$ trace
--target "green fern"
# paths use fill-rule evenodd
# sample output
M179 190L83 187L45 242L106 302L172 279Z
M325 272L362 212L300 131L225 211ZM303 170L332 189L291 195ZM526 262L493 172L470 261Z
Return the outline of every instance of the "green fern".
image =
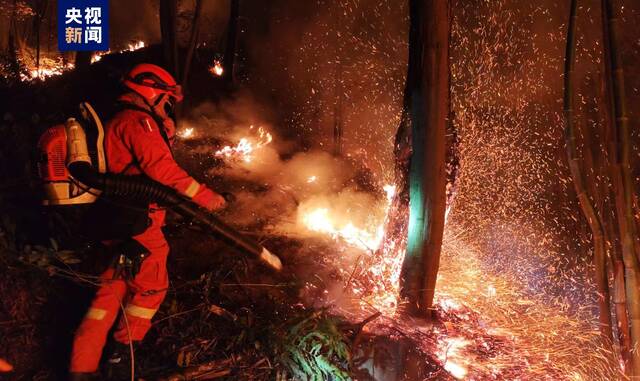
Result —
M350 354L349 347L344 336L337 327L337 320L322 313L314 313L293 326L288 330L281 353L280 362L295 380L306 381L351 381L348 369Z

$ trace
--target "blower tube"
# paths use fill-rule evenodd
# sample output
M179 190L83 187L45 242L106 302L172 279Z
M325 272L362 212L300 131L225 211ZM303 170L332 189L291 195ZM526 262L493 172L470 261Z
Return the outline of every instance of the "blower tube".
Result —
M107 197L117 196L144 202L156 202L170 208L184 217L191 218L206 228L214 235L229 245L256 257L273 269L278 271L282 270L282 263L278 257L253 240L243 235L233 228L223 222L210 213L184 197L171 188L143 176L129 176L107 173L99 173L89 162L82 160L78 161L71 161L67 166L70 174L77 180L88 187L101 191L101 195Z

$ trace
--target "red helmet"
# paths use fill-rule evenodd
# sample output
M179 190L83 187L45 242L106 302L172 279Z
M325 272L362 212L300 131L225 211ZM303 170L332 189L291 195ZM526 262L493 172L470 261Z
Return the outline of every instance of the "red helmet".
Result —
M172 75L162 68L154 64L143 63L135 66L127 75L123 80L123 84L127 87L143 97L150 103L154 103L159 96L163 94L167 94L175 99L175 101L181 101L183 97L181 86L177 84Z

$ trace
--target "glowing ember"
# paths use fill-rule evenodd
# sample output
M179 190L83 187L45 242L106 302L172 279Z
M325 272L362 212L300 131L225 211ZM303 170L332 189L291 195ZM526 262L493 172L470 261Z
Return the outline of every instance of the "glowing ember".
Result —
M41 80L45 80L48 78L61 75L65 72L74 68L74 65L71 63L64 63L63 59L60 56L58 59L42 58L40 62L40 66L38 69L35 65L28 68L28 74L21 74L21 81L29 81L37 79Z
M307 180L307 183L312 183L317 181L317 176L313 175L314 176L310 176Z
M194 128L190 127L183 129L177 133L178 137L182 138L183 139L189 139L193 137L195 132Z
M465 357L463 356L462 350L470 344L471 342L461 337L454 337L452 338L447 338L441 341L442 347L438 356L439 360L444 364L444 368L453 376L458 379L462 379L467 375L468 371Z
M262 127L254 128L254 126L250 126L250 132L253 132L254 137L245 137L241 138L236 146L225 146L214 153L215 157L224 158L231 161L241 161L249 164L252 161L255 150L271 143L273 139L272 135Z
M209 68L209 72L216 76L220 77L221 76L224 74L224 68L219 60L214 60L213 65L212 64Z
M388 203L391 204L396 193L396 187L397 186L388 184L383 186L383 189L385 192Z

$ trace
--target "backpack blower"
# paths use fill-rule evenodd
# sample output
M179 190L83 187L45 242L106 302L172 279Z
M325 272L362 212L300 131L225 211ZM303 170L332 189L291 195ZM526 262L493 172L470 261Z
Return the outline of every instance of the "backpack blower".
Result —
M88 137L80 121L70 117L64 124L51 127L42 135L38 143L40 158L38 165L38 171L43 183L43 205L67 208L87 207L103 201L124 199L141 204L158 203L199 224L209 232L229 245L258 259L276 271L283 269L280 259L254 240L243 235L219 219L210 212L200 207L171 188L150 179L142 175L128 176L106 172L106 163L103 144L104 136L103 126L97 114L90 104L83 102L80 106L80 118L84 123L95 127L89 137L92 144L88 145ZM108 224L114 224L118 221L101 221ZM105 240L114 237L101 237Z

